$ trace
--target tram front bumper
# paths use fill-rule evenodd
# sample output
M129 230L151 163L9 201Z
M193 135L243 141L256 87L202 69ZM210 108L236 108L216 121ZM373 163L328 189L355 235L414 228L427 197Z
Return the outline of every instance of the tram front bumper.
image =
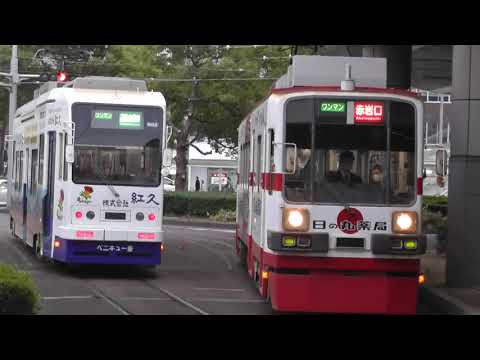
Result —
M54 242L53 259L66 263L101 264L152 265L157 265L161 263L161 254L162 242L149 242L109 241L81 240L75 240L56 237Z
M333 313L378 314L415 314L417 303L418 276L392 276L386 273L376 273L368 272L351 274L344 272L331 272L313 271L308 274L300 274L270 273L268 285L272 307L277 311L288 312Z

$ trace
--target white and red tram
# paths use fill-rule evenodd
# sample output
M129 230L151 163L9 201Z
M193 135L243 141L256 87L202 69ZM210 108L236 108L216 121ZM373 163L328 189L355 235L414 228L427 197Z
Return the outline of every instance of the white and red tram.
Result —
M420 256L426 251L426 239L421 234L423 129L423 107L420 98L412 92L386 88L386 60L377 58L354 58L307 56L295 56L287 74L278 81L267 97L239 125L239 178L237 198L236 250L257 285L260 292L276 311L301 312L412 314L416 311L420 272Z

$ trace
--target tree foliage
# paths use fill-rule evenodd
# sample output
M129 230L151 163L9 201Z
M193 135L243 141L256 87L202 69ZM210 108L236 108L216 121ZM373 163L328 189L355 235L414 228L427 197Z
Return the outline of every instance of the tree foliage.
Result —
M107 48L105 45L30 45L19 47L19 71L26 73L37 73L54 68L61 62L71 77L94 75L117 76L146 79L151 90L161 91L167 99L168 119L175 129L171 145L177 149L177 189L185 190L186 156L189 146L195 146L194 141L206 139L217 152L228 151L235 154L237 139L237 128L242 119L253 109L254 105L266 95L274 80L286 72L290 54L321 53L322 45L302 46L291 45L263 46L181 45L112 45ZM31 99L35 85L26 84L19 87L19 106ZM9 71L10 46L0 46L0 71ZM0 89L0 121L7 119L8 113L8 92Z

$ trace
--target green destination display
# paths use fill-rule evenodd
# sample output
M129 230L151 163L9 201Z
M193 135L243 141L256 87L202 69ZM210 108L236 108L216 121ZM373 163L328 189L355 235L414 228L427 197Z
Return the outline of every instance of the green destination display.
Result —
M140 112L119 112L119 128L139 128L137 129L143 128L142 123L142 113Z
M111 112L109 112L95 111L95 115L94 116L96 120L112 120L113 118L113 113Z
M344 113L345 111L345 103L341 102L322 102L321 105L321 112L325 112Z
M141 111L128 111L128 109L124 110L106 110L100 109L92 111L91 128L108 129L135 130L144 130L144 113Z

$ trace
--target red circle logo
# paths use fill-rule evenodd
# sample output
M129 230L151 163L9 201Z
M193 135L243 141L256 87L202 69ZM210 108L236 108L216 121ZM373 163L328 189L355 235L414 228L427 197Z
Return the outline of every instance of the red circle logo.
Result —
M359 221L363 221L363 217L360 211L354 208L345 209L340 212L337 218L337 225L340 230L345 233L349 234L353 234L358 232L357 225Z

